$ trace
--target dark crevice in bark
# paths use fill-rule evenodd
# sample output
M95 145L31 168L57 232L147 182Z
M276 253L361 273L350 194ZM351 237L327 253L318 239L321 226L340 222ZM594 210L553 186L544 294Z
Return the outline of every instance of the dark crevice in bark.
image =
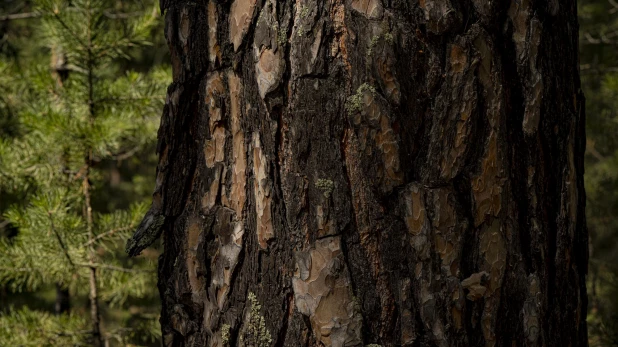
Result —
M475 12L472 6L473 6L471 2L465 2L462 6L462 12L461 12L463 17L462 20L463 25L460 27L462 28L461 33L466 33L470 29L471 25L477 22L476 18L475 17Z
M306 346L310 346L310 342L312 341L311 335L310 333L312 330L311 322L309 317L305 315L302 315L302 319L305 326L307 330L305 331L307 332L306 336L307 336L305 341L306 345Z
M345 262L350 274L350 288L354 296L358 298L360 293L357 291L358 286L354 272L353 262L349 247L353 241L358 247L358 241L354 239L358 237L357 227L355 218L352 219L344 228L341 232L341 249L343 256ZM345 137L341 141L340 150L342 161L344 164L343 170L345 174L343 175L346 183L347 183L347 193L351 198L352 191L352 187L347 170L345 166ZM361 315L363 319L363 332L370 331L368 324L363 313L362 304L361 306ZM352 216L354 216L353 207L350 206ZM367 337L364 333L363 336L363 341L366 341ZM312 325L308 325L309 329Z
M289 320L294 308L290 306L294 304L293 293L289 292L286 295L284 300L285 304L282 308L282 310L284 313L282 327L279 331L277 338L274 345L276 347L283 347L285 344L286 335L288 330L289 324Z
M169 134L166 138L173 138L173 141L165 141L170 148L165 178L166 182L174 182L173 186L168 184L164 190L163 209L164 213L167 217L176 216L182 211L192 190L193 178L195 177L198 162L196 153L201 153L205 134L195 133L196 126L200 121L201 113L199 109L200 104L198 91L202 80L205 76L205 71L201 71L201 74L175 86L183 88L178 101L179 112L174 118L167 121L176 121L171 126L174 134L184 134L179 138L174 138ZM179 121L183 115L187 115Z
M559 169L550 157L559 155L556 151L552 151L551 144L547 143L546 153L549 153L549 159L545 161L547 176L550 180L546 186L546 196L551 198L545 199L547 214L548 231L547 236L547 244L548 250L546 258L547 274L547 289L546 296L548 303L547 311L552 313L555 309L557 304L556 268L557 241L558 227L557 220L560 213L560 200L555 198L560 197L560 180L556 180L552 182L552 177L560 177L562 172L555 172L554 168ZM551 322L547 321L544 323L548 324ZM547 142L552 141L549 138Z
M287 40L282 48L278 42L278 49L284 49L283 57L285 61L285 69L281 78L280 84L275 93L280 93L282 97L281 105L274 106L271 112L271 118L276 119L276 131L274 137L274 151L276 158L273 162L274 166L274 172L273 183L275 187L275 196L278 197L277 201L281 209L281 221L283 229L281 233L284 239L292 230L288 220L288 208L284 197L282 177L284 176L281 165L284 161L284 136L283 127L284 127L286 107L289 103L291 96L287 93L291 75L291 69L290 52L291 46L289 42L292 30L290 28L293 21L293 14L288 15L288 22L285 26ZM286 14L279 1L275 3L279 17L277 21L282 21ZM288 6L288 11L292 11L292 2ZM268 105L269 96L266 94L266 102ZM287 313L285 326L287 331Z
M543 155L540 160L546 182L543 186L542 197L539 202L542 206L544 214L543 219L545 223L547 243L544 247L546 252L545 261L545 276L544 283L546 286L546 291L543 299L547 301L547 311L549 315L555 308L556 283L555 285L556 273L555 259L557 248L556 242L557 228L557 220L559 208L559 201L555 201L554 197L559 196L557 186L559 183L553 180L557 173L553 169L555 164L552 159L556 152L552 154L551 145L551 137L541 136L541 152ZM543 320L543 330L549 333L550 325L549 320ZM543 131L553 131L549 125L547 128L543 127ZM543 119L540 123L543 124Z
M415 313L415 326L418 330L415 330L416 336L413 346L416 347L422 347L434 345L436 344L431 341L430 333L425 326L422 319L421 315L420 308L416 308ZM417 297L415 297L415 302L419 302Z
M228 41L229 34L229 17L231 5L234 1L216 1L217 14L216 31L216 41L220 44L221 54L221 64L220 69L223 70L234 66L234 60L235 56L233 50L233 44Z
M173 260L172 258L174 254L179 254L178 244L174 236L174 228L177 218L175 217L167 217L163 227L163 234L162 236L165 247L164 252L158 257L158 278L157 285L159 292L162 305L162 312L160 320L163 336L171 332L170 323L170 315L166 314L170 311L170 297L173 294L168 291L168 286L169 274L173 273L174 269L174 264L175 256Z
M529 197L530 192L527 181L529 165L533 164L531 160L536 142L536 137L527 137L524 133L522 125L525 110L524 105L525 101L524 97L526 81L525 76L521 76L518 72L516 59L517 55L514 43L511 39L512 35L512 25L510 30L500 37L496 38L496 42L503 44L502 51L503 83L506 97L505 108L509 112L505 115L506 121L508 154L509 168L508 172L511 191L513 195L516 207L516 227L519 244L519 249L512 249L511 252L517 250L521 253L527 274L534 272L530 230L531 224L529 213L531 207ZM514 257L510 253L510 258Z
M247 247L246 242L247 244L247 237L243 237L241 246L242 250L239 254L238 258L237 263L230 277L230 286L229 290L230 296L231 298L231 294L235 292L234 291L235 287L237 286L236 281L244 265L246 251L245 251Z
M209 256L212 252L212 248L216 246L216 236L213 229L217 221L217 209L222 207L216 205L214 211L210 211L208 215L201 217L205 219L202 225L202 230L204 230L201 235L201 239L198 245L197 252L197 259L203 261L204 266L202 267L203 272L197 274L205 279L205 283L210 283L212 276L212 272L211 268L212 260Z
M348 225L342 232L341 248L350 274L349 279L352 292L355 297L360 301L363 333L362 336L364 342L377 338L371 333L377 330L372 326L377 322L366 319L367 316L376 317L380 317L379 296L376 292L375 283L370 280L367 276L370 266L366 255L362 249L358 227L353 206L350 206L350 215L352 219ZM352 201L352 193L353 189L348 170L344 165L344 177L348 186L349 201ZM342 139L341 151L342 163L346 162L345 148L347 139Z
M461 174L454 178L454 185L457 203L460 205L461 211L468 222L468 226L465 230L462 240L461 274L460 279L467 278L478 271L479 256L479 238L474 225L474 212L472 197L470 193L472 190L470 180L465 174ZM480 319L482 311L480 303L466 300L463 310L463 315L466 317L464 325L465 333L468 339L467 343L471 346L480 345L484 342Z
M276 130L274 138L274 150L276 153L276 159L272 161L273 183L276 197L281 209L281 222L283 225L283 235L287 234L290 230L286 216L288 215L283 192L283 184L281 178L283 174L282 173L281 164L283 160L283 135L282 131L283 123L283 114L284 112L282 106L277 106L272 112L271 116L277 120Z
M261 274L262 272L262 258L265 253L263 253L265 252L260 250L257 254L257 262L256 260L257 265L256 274ZM257 288L261 283L262 281L262 277L261 276L257 276L256 280L257 282L255 283ZM256 236L254 232L254 236ZM256 240L257 242L257 237Z
M245 54L251 55L252 50L251 43L254 42L254 36L257 26L257 22L259 19L259 15L267 1L265 0L259 0L256 4L247 33L244 36L242 41L234 53L232 42L227 42L230 49L230 53L233 58L233 62L232 64L234 71L242 76L243 67L245 60ZM224 42L228 41L226 36L224 41L219 42ZM233 1L229 1L230 8ZM226 13L230 13L229 8Z
M541 136L541 145L544 156L540 164L543 169L546 181L544 185L542 204L545 215L544 221L546 222L547 238L545 264L546 270L545 283L547 287L544 298L547 302L547 309L548 317L551 317L555 311L559 306L557 295L560 295L556 282L557 278L556 260L558 229L559 228L558 221L560 213L560 204L561 188L564 166L560 161L561 155L559 146L554 137L555 125L551 120L542 118L540 122L539 129L546 136ZM543 321L544 331L549 332L549 337L557 333L552 328L556 326L547 319Z
M242 327L241 323L238 326L232 325L229 332L229 346L239 346L238 341L239 343L240 335L240 330Z
M510 25L508 30L503 31L496 35L495 43L500 44L503 80L506 125L507 138L506 145L507 172L509 181L509 190L513 197L512 207L508 207L509 212L507 218L511 219L513 231L512 240L508 247L506 269L501 289L501 298L497 315L504 318L497 322L495 331L499 341L507 343L524 334L524 329L521 317L521 312L528 293L528 275L534 272L534 259L531 251L532 247L530 212L532 208L529 196L531 192L528 186L528 169L532 162L533 148L537 136L525 136L522 125L525 111L525 105L524 93L526 93L526 76L519 75L515 44L512 40L513 34L513 29Z

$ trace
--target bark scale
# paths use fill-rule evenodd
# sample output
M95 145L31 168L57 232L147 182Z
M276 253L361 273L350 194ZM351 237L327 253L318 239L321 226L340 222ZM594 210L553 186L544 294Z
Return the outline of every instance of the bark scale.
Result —
M359 346L373 343L388 346L587 346L585 276L588 263L583 189L584 99L579 83L576 1L400 0L212 0L200 2L161 0L174 73L159 131L157 182L152 204L165 215L165 251L159 262L159 288L163 304L161 323L166 346Z

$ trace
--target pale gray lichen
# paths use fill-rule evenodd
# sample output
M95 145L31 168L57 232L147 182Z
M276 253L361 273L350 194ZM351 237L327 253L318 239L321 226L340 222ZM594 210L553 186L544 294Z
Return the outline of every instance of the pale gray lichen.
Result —
M305 18L309 15L309 8L307 6L303 5L300 12L300 17L304 19Z
M281 28L278 32L277 42L279 45L280 46L284 46L287 42L287 33L285 29L283 28Z
M271 26L272 31L275 33L276 37L277 44L280 46L284 46L287 42L287 29L284 27L280 27L278 22L274 22Z
M390 31L390 27L387 21L383 21L381 25L381 33L372 37L369 43L366 54L368 58L372 56L373 50L382 39L391 45L394 43L394 36Z
M394 40L394 36L390 33L386 33L385 35L384 33L384 38L387 43L392 44L393 44Z
M251 338L253 342L258 347L269 347L272 342L272 337L268 329L267 329L264 317L261 314L261 305L257 299L256 295L250 291L248 295L248 300L251 306L249 319L245 338Z
M374 35L376 36L373 36L369 44L367 51L367 56L369 57L372 55L373 49L378 43L380 38L380 36L378 35Z
M258 23L263 22L267 24L268 22L267 17L266 19L265 11L260 11L260 13L258 17Z
M374 87L364 82L357 90L355 94L349 97L346 101L346 109L349 115L353 115L353 114L362 110L363 102L363 96L366 91L368 91L375 96L376 91Z
M381 38L389 44L393 44L394 40L394 36L390 33L387 33L383 35L377 35L373 37L372 38L369 44L367 51L367 57L371 57L374 47L377 45Z
M334 182L330 180L326 179L318 179L315 184L315 185L318 189L322 190L325 197L328 198L332 192L334 188Z
M230 337L230 332L231 326L228 324L223 324L221 327L221 335L223 344L226 345L228 344Z

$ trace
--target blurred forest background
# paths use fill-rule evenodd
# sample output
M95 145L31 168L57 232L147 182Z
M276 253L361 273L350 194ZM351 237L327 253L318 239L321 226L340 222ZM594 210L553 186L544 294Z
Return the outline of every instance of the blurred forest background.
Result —
M589 340L591 346L618 346L618 144L618 2L611 0L578 0L580 28L580 67L583 89L586 99L586 123L587 141L585 163L586 212L590 241L590 257L588 277L588 306Z
M156 285L156 261L159 251L155 247L136 259L127 259L123 247L150 205L157 159L155 153L156 135L167 86L172 80L158 4L153 0L1 0L0 5L0 215L0 346L143 345L160 346L159 297Z
M147 208L154 183L156 133L167 87L171 77L162 21L156 0L1 0L0 5L0 346L43 345L65 345L160 346L158 291L156 287L156 261L161 246L150 249L137 259L128 259L124 254L124 244ZM587 134L586 167L587 217L590 234L589 297L589 333L591 346L618 346L618 161L618 0L579 0L581 68L582 82L587 101Z

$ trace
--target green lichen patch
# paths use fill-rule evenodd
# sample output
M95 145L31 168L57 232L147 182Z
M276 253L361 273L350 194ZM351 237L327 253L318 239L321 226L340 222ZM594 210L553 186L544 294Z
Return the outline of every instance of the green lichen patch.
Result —
M308 16L310 11L308 7L304 5L303 5L300 12L300 16L303 20L304 19Z
M259 347L269 347L272 343L272 337L266 326L265 320L261 313L261 306L255 294L249 291L248 300L251 307L245 333L240 338L239 344L244 345L242 344L253 345Z
M298 37L302 37L305 33L305 32L302 26L301 25L298 29L297 33Z
M222 341L224 345L228 345L230 337L230 332L231 326L228 324L223 324L221 327L221 333Z
M390 30L390 26L386 20L381 23L381 33L372 37L369 43L366 54L367 54L367 59L371 57L374 49L381 40L385 41L391 45L394 43L394 37Z
M318 179L315 184L315 186L319 189L323 191L324 196L328 198L332 192L334 188L334 182L330 180L326 179Z
M392 44L394 43L394 36L389 32L384 34L384 38L387 43Z
M346 101L346 105L345 107L349 115L352 115L356 113L361 111L363 106L363 96L367 91L374 95L375 95L376 91L374 87L364 82L357 90L355 94L349 97Z
M282 28L278 30L277 42L279 46L284 46L287 42L287 34L286 29Z
M378 44L380 37L380 35L376 35L374 36L373 36L369 44L367 51L367 56L369 57L372 55L374 47Z

